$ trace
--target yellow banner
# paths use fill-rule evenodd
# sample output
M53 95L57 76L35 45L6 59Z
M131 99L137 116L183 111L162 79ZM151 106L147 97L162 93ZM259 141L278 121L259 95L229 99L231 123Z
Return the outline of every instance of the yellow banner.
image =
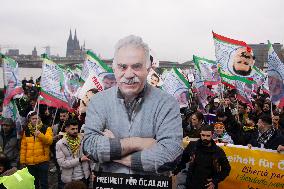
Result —
M230 174L224 181L219 184L219 189L277 189L284 188L284 154L280 154L275 151L271 150L263 150L258 148L248 149L247 147L239 146L229 145L227 146L219 146L224 150L229 161L231 166L231 170Z

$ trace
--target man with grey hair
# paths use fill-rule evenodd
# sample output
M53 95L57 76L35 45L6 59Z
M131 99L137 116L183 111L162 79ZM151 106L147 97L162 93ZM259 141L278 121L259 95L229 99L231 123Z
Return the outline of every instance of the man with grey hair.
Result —
M175 167L182 152L181 141L182 143L182 122L179 111L179 106L176 100L170 95L156 88L149 85L146 81L150 66L149 48L140 37L131 35L122 39L117 43L114 55L113 66L114 73L117 81L117 86L111 88L98 93L91 100L87 110L85 132L84 147L85 153L99 164L102 171L106 172L136 174L166 173Z

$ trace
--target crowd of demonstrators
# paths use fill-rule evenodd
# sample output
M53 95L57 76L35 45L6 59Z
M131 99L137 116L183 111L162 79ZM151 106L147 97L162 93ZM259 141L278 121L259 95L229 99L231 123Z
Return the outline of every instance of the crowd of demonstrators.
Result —
M150 63L146 60L150 50L140 37L129 36L118 43L115 51L113 69L118 85L100 92L96 89L90 89L83 98L74 104L74 112L37 104L40 87L40 77L34 82L32 78L28 81L24 78L22 85L24 92L23 96L15 99L19 115L18 113L16 121L6 118L1 120L0 145L0 173L4 175L9 174L22 167L27 167L30 173L34 176L36 188L48 188L48 179L49 165L52 159L56 167L51 167L50 172L57 172L58 178L58 188L88 187L94 169L102 171L115 173L158 174L169 175L171 171L178 176L178 188L205 188L209 189L218 188L218 184L228 176L231 168L224 152L216 143L231 144L249 146L253 151L254 147L284 151L284 111L271 104L269 95L257 93L253 98L252 105L236 100L236 91L225 87L223 97L208 97L208 104L202 109L195 92L192 96L188 107L179 109L178 102L171 96L157 87L153 87L146 83L146 78L149 71ZM182 137L195 138L184 149L182 147ZM109 86L113 84L111 76L105 78Z
M215 145L215 143L234 144L247 146L250 148L255 147L276 150L280 153L284 148L284 137L283 133L284 125L284 110L272 105L268 95L262 94L255 95L252 105L246 104L236 99L235 91L228 89L222 98L214 97L208 97L208 103L204 109L195 107L198 102L198 97L194 95L189 104L187 109L182 108L181 112L183 119L183 129L184 137L195 138L200 138L195 143L194 138L185 149L183 153L182 161L178 164L178 168L174 172L177 176L177 188L205 188L209 189L214 188L218 188L218 183L223 180L228 176L230 169L227 158L221 148ZM205 137L205 131L208 131L207 136L211 142L209 146L203 141ZM218 165L223 165L222 171L218 174L218 169L214 169L214 162ZM210 121L206 118L209 114L214 117ZM211 160L216 158L216 161Z
M200 126L206 124L206 120L203 118L209 113L214 114L216 117L212 126L215 130L214 137L220 138L221 133L217 134L217 128L224 127L222 135L228 137L230 142L237 145L246 145L250 144L251 140L256 139L263 142L264 146L260 146L269 149L277 149L278 145L283 145L284 114L283 109L278 108L274 105L271 105L268 95L260 94L254 96L254 100L252 106L241 102L236 99L233 91L228 90L222 99L216 98L209 98L209 102L207 106L208 112L199 110L194 106L189 105L188 110L181 110L184 115L184 121L183 126L184 132L184 136L188 136L191 138L198 138L199 134L194 134ZM265 145L267 143L269 144L276 136L275 146ZM192 101L198 100L193 97Z

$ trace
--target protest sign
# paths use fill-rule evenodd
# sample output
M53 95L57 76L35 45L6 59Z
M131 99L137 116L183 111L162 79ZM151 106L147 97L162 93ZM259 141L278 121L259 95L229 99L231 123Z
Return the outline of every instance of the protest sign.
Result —
M220 183L218 188L221 189L275 189L284 188L284 158L283 154L280 154L275 151L256 148L250 149L244 146L229 145L227 146L221 146L225 152L231 166L231 170L230 174L224 181Z
M138 175L132 174L110 173L106 173L96 172L95 175L96 175L94 183L94 189L124 189L128 188L135 189L171 189L172 187L172 182L171 177L160 176L156 175Z

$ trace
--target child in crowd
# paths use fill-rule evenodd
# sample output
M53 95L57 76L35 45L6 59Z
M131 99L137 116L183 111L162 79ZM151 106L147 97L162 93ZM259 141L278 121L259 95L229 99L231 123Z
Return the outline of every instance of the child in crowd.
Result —
M216 143L220 143L233 144L233 140L232 140L230 135L225 131L225 126L222 122L218 122L214 124L214 130L213 139Z

